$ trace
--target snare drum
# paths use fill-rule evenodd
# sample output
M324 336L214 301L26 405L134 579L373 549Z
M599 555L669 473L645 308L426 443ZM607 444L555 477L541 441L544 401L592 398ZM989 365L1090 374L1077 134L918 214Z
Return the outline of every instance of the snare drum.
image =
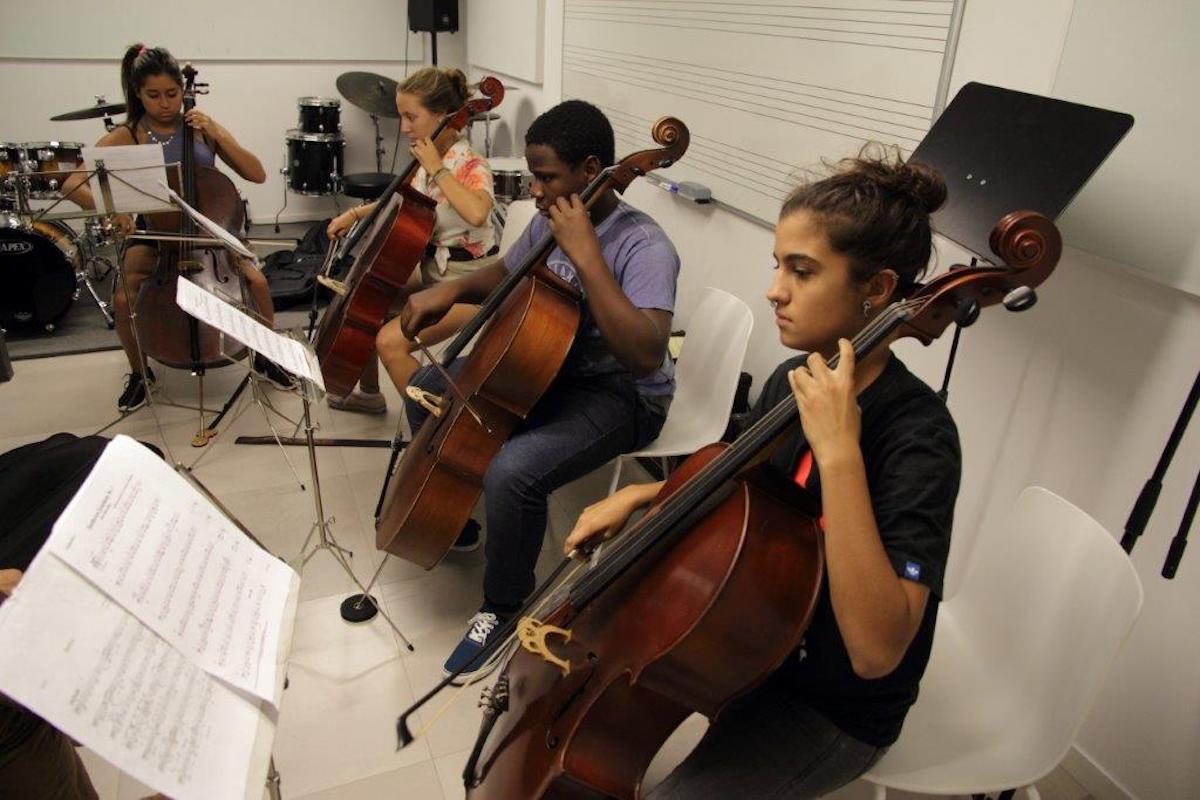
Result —
M25 159L30 175L30 197L40 199L52 199L60 196L61 187L72 171L77 169L83 164L82 153L83 143L71 142L47 141L24 143Z
M76 297L79 256L74 233L64 223L40 221L27 226L16 216L4 215L0 219L0 296L0 327L16 330L36 330L53 331L58 321L66 314Z
M307 133L296 129L288 130L286 141L288 166L284 169L288 179L288 186L291 191L298 194L316 196L335 194L339 191L343 172L343 160L344 138L339 134Z
M493 171L494 189L495 196L498 201L506 203L529 198L532 175L527 169L525 159L520 157L494 157L487 160Z
M334 134L341 132L340 113L340 100L335 98L317 97L299 97L298 101L299 117L299 130L305 133Z

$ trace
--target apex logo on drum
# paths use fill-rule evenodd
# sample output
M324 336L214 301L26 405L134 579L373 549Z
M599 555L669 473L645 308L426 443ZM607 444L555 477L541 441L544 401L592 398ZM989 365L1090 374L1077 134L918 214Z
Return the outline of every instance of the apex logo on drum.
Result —
M33 243L22 241L13 241L9 242L0 242L0 256L5 255L22 255L27 254L33 251L34 247Z

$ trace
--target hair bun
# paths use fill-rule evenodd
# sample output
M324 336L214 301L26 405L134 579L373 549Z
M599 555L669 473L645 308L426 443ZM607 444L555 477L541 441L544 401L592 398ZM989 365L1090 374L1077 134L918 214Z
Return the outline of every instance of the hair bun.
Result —
M443 69L443 74L450 82L458 96L464 101L470 97L471 93L467 78L465 74L460 69L451 67Z
M894 187L896 191L909 195L915 203L924 209L926 213L931 214L936 211L945 203L947 196L947 188L939 173L933 168L918 162L909 161L897 166L894 173Z

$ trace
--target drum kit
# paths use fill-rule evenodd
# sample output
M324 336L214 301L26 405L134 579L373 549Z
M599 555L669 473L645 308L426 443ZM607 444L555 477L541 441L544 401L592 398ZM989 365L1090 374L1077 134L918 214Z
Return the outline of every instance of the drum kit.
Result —
M399 119L395 101L398 81L371 72L345 72L336 79L338 93L352 105L368 113L374 128L374 149L376 172L344 175L344 152L346 143L341 124L341 102L336 97L298 97L298 127L287 130L285 138L285 166L279 171L285 176L284 203L276 217L277 231L279 217L287 206L289 192L310 196L334 196L345 194L366 200L375 199L391 180L392 174L383 172L384 139L380 132L380 118ZM484 154L493 168L497 204L505 207L514 200L528 198L531 179L523 158L509 157L491 158L491 123L501 117L494 113L483 113L471 118L471 124L484 123ZM498 209L497 217L502 222L505 215Z
M24 143L0 142L0 280L5 288L0 294L0 327L13 332L52 333L85 288L111 329L115 324L108 305L94 287L113 271L113 263L100 252L116 240L115 229L109 218L93 215L46 215L46 209L34 209L32 200L62 201L62 185L71 174L83 167L82 143L50 140ZM96 105L52 117L52 121L105 118L107 125L112 114L124 111L124 104L108 104L99 96ZM84 217L83 231L79 232L62 220L66 217Z

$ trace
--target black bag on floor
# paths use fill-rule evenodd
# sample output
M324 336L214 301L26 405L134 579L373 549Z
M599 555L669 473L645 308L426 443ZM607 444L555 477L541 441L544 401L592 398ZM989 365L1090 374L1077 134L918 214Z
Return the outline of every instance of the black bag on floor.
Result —
M318 275L324 262L329 244L325 231L331 220L327 219L315 223L309 228L294 251L278 251L269 255L264 261L263 272L268 282L274 308L278 310L301 304L310 303Z
M84 481L110 440L101 436L78 437L69 433L57 433L46 439L0 454L0 568L26 569L49 535L55 522ZM161 456L158 448L146 445Z

